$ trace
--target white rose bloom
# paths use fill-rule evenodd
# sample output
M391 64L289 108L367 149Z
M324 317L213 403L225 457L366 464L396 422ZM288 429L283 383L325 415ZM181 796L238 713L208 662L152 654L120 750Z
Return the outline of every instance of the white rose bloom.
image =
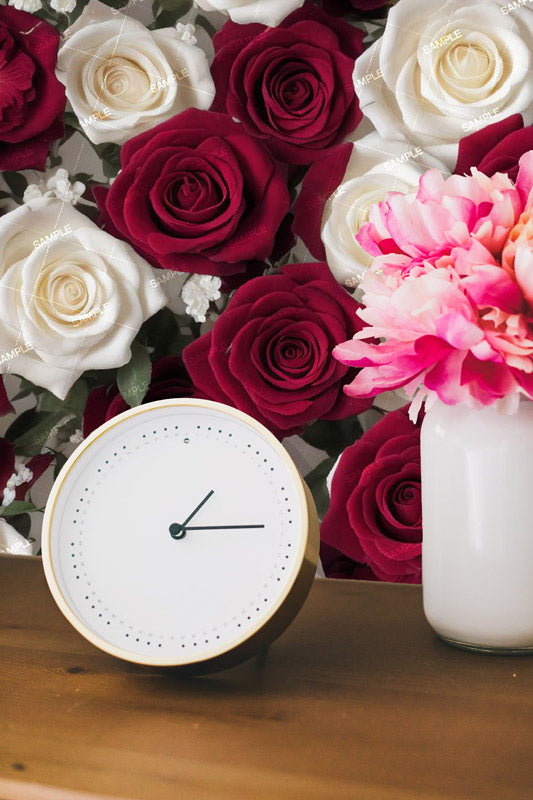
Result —
M371 120L383 138L400 139L412 145L417 144L443 161L452 170L457 156L458 142L462 137L515 113L523 114L526 126L533 122L533 83L530 78L533 65L533 7L523 6L513 12L501 0L464 0L459 4L453 0L401 0L390 10L384 35L356 60L353 82L363 111Z
M205 11L218 11L229 15L232 21L239 24L260 23L272 27L276 26L291 13L303 5L304 0L196 0L196 4Z
M0 554L25 555L33 555L36 549L34 540L30 541L26 539L20 534L4 519L0 518Z
M65 86L68 99L88 138L95 144L110 142L120 144L191 107L207 109L211 106L215 92L206 56L202 50L192 44L191 32L170 28L150 31L141 23L95 0L90 1L83 13L66 32L67 39L59 51L56 75Z
M41 0L8 0L8 4L15 7L17 10L21 10L30 13L34 13L42 9L42 4Z
M374 132L355 143L342 182L328 200L323 211L321 237L325 248L328 265L338 282L350 287L356 286L370 265L372 259L355 239L360 229L367 221L371 206L383 200L389 191L408 193L418 186L420 176L431 167L446 172L443 164L425 153L418 147L407 147L405 143L397 141L384 141Z
M142 323L165 305L167 297L154 279L152 268L127 244L116 239L98 228L94 223L71 206L56 199L42 198L0 217L0 294L0 374L12 372L48 389L62 400L79 376L87 370L119 367L128 362L131 356L130 345Z

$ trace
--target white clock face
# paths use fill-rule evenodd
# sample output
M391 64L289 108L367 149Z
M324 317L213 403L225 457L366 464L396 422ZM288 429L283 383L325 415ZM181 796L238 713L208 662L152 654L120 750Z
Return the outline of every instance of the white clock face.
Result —
M96 644L123 657L148 663L177 664L205 660L230 650L266 623L287 595L300 568L306 544L308 522L303 489L296 469L275 439L236 415L212 404L178 400L148 405L122 415L85 441L64 468L47 507L43 543L43 560L52 592L73 623Z

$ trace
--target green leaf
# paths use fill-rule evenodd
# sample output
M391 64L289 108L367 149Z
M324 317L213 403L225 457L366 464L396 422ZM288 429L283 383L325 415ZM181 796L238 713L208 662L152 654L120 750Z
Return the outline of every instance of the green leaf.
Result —
M159 8L165 11L172 12L176 22L192 8L192 0L158 0Z
M129 0L103 0L104 4L108 6L116 9L120 9L123 8L128 5Z
M151 363L149 355L145 347L134 341L132 347L132 356L130 362L119 369L117 375L117 383L120 393L125 401L131 408L141 404L148 389L150 384L151 374Z
M12 402L14 402L22 399L28 396L33 393L33 389L22 389L12 398Z
M176 14L174 11L170 11L160 10L155 17L154 21L147 27L151 30L172 27L176 24Z
M77 418L81 418L87 401L88 393L88 388L84 380L80 379L72 386L67 396L63 402L65 408L75 414Z
M9 187L13 195L21 199L28 184L27 179L21 174L17 172L3 172L2 175L5 181Z
M28 513L15 514L17 515L10 516L10 520L9 524L19 533L27 539L31 529L31 518Z
M178 355L183 348L183 338L180 332L177 318L170 309L166 308L158 312L146 321L142 327L138 337L145 345L154 348L154 360L167 355Z
M62 157L58 155L54 155L53 153L49 153L49 168L53 168L59 166L62 162Z
M335 421L328 421L320 420L314 423L307 428L302 435L303 440L320 450L325 451L329 456L336 457L348 446L352 444L363 435L363 431L357 416L353 416L343 420Z
M327 483L327 478L336 461L336 458L328 458L320 464L310 473L304 478L313 496L317 509L318 515L322 520L329 507L330 498Z
M60 472L67 460L66 456L63 453L57 452L55 458L54 476L54 480L56 480Z
M27 501L13 501L9 506L0 508L0 516L8 517L13 516L32 511L38 510L36 506L32 503Z
M71 176L73 181L80 181L86 185L92 180L93 180L93 175L88 173L80 172Z
M88 393L88 389L84 380L80 378L71 388L65 399L61 400L48 391L43 393L39 401L39 410L51 413L58 413L62 411L64 417L70 412L76 415L80 419L86 404Z
M74 129L83 133L83 130L81 124L78 119L75 113L71 111L64 111L64 124L67 126L74 128Z
M119 145L112 143L106 143L108 144L97 145L93 147L102 160L102 167L105 177L115 177L118 173L121 167L120 157L121 149Z
M58 435L60 442L64 443L68 442L71 436L76 433L78 429L80 424L79 420L75 417L71 417L70 419L66 419L60 427L58 431Z
M208 35L212 38L215 34L217 30L213 24L207 18L202 15L198 15L195 19L195 25L198 25L204 29Z
M48 440L52 430L65 416L65 411L52 413L33 409L22 413L8 429L5 435L13 444L16 454L30 457L40 453Z
M8 441L13 442L21 435L29 430L35 425L47 417L47 413L39 412L34 408L25 411L18 415L17 417L9 427L5 433L5 437Z

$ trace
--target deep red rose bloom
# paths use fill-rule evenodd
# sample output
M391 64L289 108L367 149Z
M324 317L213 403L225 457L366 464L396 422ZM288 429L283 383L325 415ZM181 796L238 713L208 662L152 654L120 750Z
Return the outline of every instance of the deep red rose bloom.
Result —
M304 178L301 189L294 206L294 215L293 230L303 241L314 258L318 260L326 260L326 252L321 238L322 220L325 205L328 199L342 182L349 162L353 147L353 143L349 142L332 148L325 157L318 160L311 166Z
M421 558L422 524L420 463L420 424L415 425L408 419L407 406L397 411L391 412L343 452L332 479L330 507L321 526L322 558L326 575L333 577L360 577L368 579L370 575L361 568L365 565L380 581L421 583Z
M66 100L64 87L55 76L55 71L60 35L51 25L35 16L10 6L0 6L0 170L11 171L30 168L44 171L50 143L63 135L63 114Z
M270 256L278 228L289 208L289 194L282 172L268 151L227 115L190 109L125 142L121 152L122 170L109 190L99 187L93 190L107 231L130 242L140 254L156 266L180 271L224 276L242 273L248 267Z
M523 119L520 114L515 114L503 120L485 127L463 138L459 143L458 159L454 170L455 174L470 174L471 167L476 167L479 171L491 177L497 172L506 173L514 182L518 173L518 162L523 154L533 149L533 125L524 127Z
M211 69L217 92L212 110L224 110L241 121L248 132L264 141L280 160L293 164L309 164L355 129L362 118L352 79L354 61L363 51L363 32L342 20L330 16L320 9L308 5L292 13L274 29L259 24L239 25L230 21L213 37L216 55Z
M228 307L218 319L213 329L185 348L183 357L194 384L202 396L233 406L253 416L280 438L302 432L307 424L317 419L340 419L367 409L372 400L354 400L343 393L342 386L349 378L350 369L336 361L332 356L333 347L361 329L363 322L355 315L359 305L334 279L325 263L286 265L279 274L255 278L237 290Z
M10 413L14 411L6 391L4 381L2 376L0 376L0 416Z
M192 397L194 393L194 388L181 359L174 356L167 356L159 359L153 363L150 385L142 403L154 402L160 400L182 397ZM118 386L115 384L109 387L103 386L96 388L89 394L83 416L83 436L87 437L91 432L108 420L127 410L129 406L119 393Z

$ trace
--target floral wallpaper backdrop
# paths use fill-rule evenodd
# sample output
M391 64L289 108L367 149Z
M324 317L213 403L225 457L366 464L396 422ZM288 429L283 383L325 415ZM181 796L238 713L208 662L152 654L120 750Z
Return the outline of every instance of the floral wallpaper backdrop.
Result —
M39 554L43 508L53 480L79 442L102 423L132 406L169 397L207 398L227 403L255 417L284 442L310 485L321 517L322 565L325 576L416 583L421 581L420 406L434 396L479 406L533 395L530 370L532 284L530 191L533 180L533 4L519 0L195 0L0 0L0 553Z

